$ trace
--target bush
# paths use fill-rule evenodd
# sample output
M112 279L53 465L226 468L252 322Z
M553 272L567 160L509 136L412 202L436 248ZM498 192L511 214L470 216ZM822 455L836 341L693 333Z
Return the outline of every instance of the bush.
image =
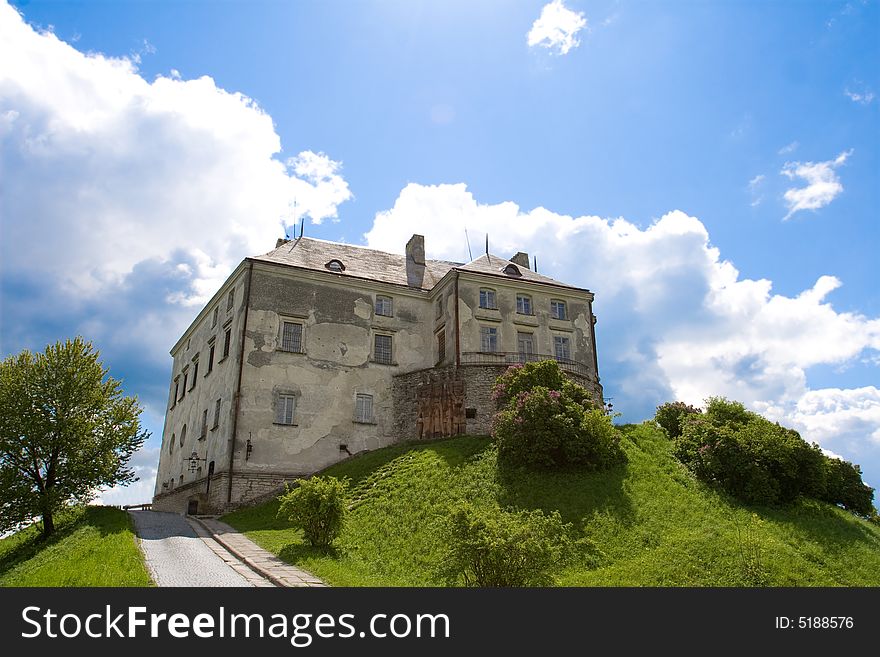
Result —
M822 498L826 493L824 457L817 445L807 444L797 432L773 423L758 415L745 410L741 404L714 398L703 416L691 415L686 417L681 434L675 441L675 455L702 480L716 484L732 495L748 503L771 505L793 502L799 495Z
M447 547L442 573L448 585L495 587L549 586L553 584L552 570L564 561L572 545L569 535L570 525L563 524L557 510L548 516L537 510L513 512L504 511L497 507L493 509L478 508L469 502L461 502L451 508L441 531Z
M299 479L294 482L295 486L287 488L286 492L278 498L281 502L278 515L286 518L303 531L305 539L312 545L318 547L329 547L342 529L346 509L345 498L348 481L329 477L315 476L309 479Z
M822 499L835 504L839 504L848 510L869 518L877 515L872 503L874 489L863 483L860 467L836 458L824 457L825 485L825 493Z
M618 433L609 417L597 407L589 392L581 386L567 379L555 361L549 360L511 367L496 382L492 393L501 408L494 418L492 433L498 445L498 460L501 467L520 466L536 469L545 469L581 466L604 468L625 460Z
M532 469L556 469L571 466L583 466L600 469L623 461L625 457L620 444L620 437L609 416L597 409L587 410L562 392L539 387L521 393L493 418L493 434L498 446L498 462L502 467L521 466Z
M657 407L655 418L656 423L664 429L670 438L676 438L681 435L682 429L682 423L687 415L701 414L701 410L693 406L688 405L683 402L677 401L663 404Z

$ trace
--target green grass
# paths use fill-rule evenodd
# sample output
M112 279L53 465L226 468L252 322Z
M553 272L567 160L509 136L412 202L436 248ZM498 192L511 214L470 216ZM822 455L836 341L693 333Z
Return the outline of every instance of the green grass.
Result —
M127 513L119 509L91 506L69 510L56 519L57 532L47 540L41 539L37 526L32 525L0 541L0 586L51 587L152 586Z
M460 499L524 509L558 510L564 521L572 523L576 536L590 539L582 543L584 552L554 573L557 583L566 586L880 586L880 529L828 504L805 500L785 509L746 507L695 480L671 454L669 442L658 428L645 424L622 427L628 464L606 472L521 473L499 478L493 449L488 438L463 437L425 444L396 446L367 454L329 468L325 474L351 478L353 504L334 549L326 553L304 544L300 532L276 517L278 502L236 512L223 518L271 552L314 573L336 586L419 586L440 584L439 567L444 550L437 526L449 504Z

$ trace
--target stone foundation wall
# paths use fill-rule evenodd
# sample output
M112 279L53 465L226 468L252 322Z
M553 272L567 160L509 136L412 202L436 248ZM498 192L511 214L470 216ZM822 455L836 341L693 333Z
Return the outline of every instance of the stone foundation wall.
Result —
M197 513L208 515L225 513L244 506L250 506L264 502L281 493L286 484L304 475L295 473L233 473L231 502L227 504L228 486L228 473L224 472L212 476L209 485L206 477L153 497L153 510L186 514L191 502L197 502Z

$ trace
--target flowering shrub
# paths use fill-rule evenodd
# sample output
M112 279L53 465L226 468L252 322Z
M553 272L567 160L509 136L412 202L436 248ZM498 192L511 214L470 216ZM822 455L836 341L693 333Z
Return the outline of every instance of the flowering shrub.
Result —
M555 361L544 361L510 369L495 385L496 399L503 407L494 415L492 433L498 445L498 461L500 466L523 466L534 469L549 469L573 466L582 466L601 469L626 460L620 445L620 437L611 420L602 410L595 408L588 391L565 378Z
M677 401L665 403L657 407L655 418L655 422L665 430L670 438L675 438L681 435L682 429L682 422L686 416L701 413L700 409L686 404L683 402Z
M700 479L715 484L732 495L748 503L770 505L790 503L802 495L841 505L864 516L871 515L873 490L862 482L859 466L825 456L817 445L806 443L796 431L781 426L745 409L742 404L721 398L708 399L706 414L685 414L681 433L674 441L675 455Z

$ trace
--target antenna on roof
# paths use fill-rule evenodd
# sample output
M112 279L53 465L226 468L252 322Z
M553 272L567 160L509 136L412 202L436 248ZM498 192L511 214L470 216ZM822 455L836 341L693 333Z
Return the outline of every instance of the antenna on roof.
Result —
M489 236L487 232L486 234L485 252L488 259L491 260L490 256L489 255Z
M536 274L537 272L537 261L536 256L533 256L533 270Z
M473 261L472 253L471 252L471 248L468 235L467 229L466 226L464 230L465 232L467 245L468 249L469 257L469 261Z
M300 233L300 239L302 238L304 230L304 217L301 218Z

